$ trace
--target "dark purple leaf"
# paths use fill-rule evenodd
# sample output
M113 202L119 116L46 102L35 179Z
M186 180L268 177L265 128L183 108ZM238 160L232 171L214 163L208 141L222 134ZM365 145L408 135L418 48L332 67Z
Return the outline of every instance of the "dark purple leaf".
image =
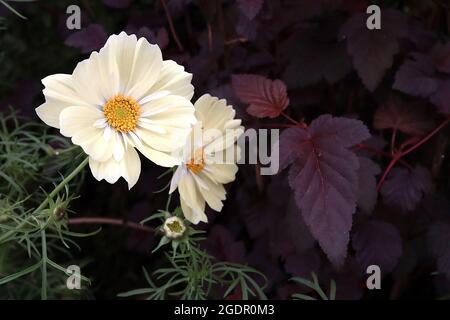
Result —
M226 261L238 263L245 263L245 256L246 252L244 243L241 241L236 241L233 236L227 228L221 225L215 225L209 233L207 242L206 240L203 245L207 251L220 261Z
M358 191L358 175L359 161L355 154L348 148L370 137L369 131L361 121L347 118L334 118L329 115L323 115L312 122L308 129L292 128L285 130L280 138L280 166L285 168L288 163L293 163L289 172L289 182L295 193L297 204L301 211L305 222L309 229L331 261L337 267L342 266L346 258L349 233L352 223L352 216L355 211Z
M345 50L344 44L337 41L335 32L337 27L335 23L320 24L319 27L306 32L294 39L295 47L291 48L287 51L288 55L286 59L290 62L283 76L283 78L289 87L303 87L314 84L323 80L330 84L333 84L342 79L351 71L351 61Z
M376 265L380 267L382 274L390 273L395 267L402 253L402 240L400 234L396 228L390 224L384 222L374 221L370 221L357 228L352 238L352 245L356 253L356 260L360 265L364 272L369 265Z
M359 161L358 178L359 176L358 189L358 198L357 202L358 206L364 213L369 214L373 211L377 200L376 182L376 175L380 174L381 170L378 164L368 158L362 157L358 157Z
M244 15L250 20L251 20L256 17L256 16L261 10L263 6L264 0L237 0L239 7Z
M408 36L409 40L413 42L419 51L425 52L430 50L433 46L437 38L435 33L425 28L418 20L414 19L409 19L409 31Z
M401 66L396 75L394 86L394 88L400 91L414 96L427 97L436 92L439 86L439 79L437 79L436 71L431 58L425 54L419 53L412 53L407 61Z
M371 91L375 90L383 78L387 70L393 65L394 57L399 51L399 38L406 36L408 27L406 17L401 13L392 9L387 9L382 11L382 26L381 30L369 30L366 25L368 15L364 13L356 13L346 22L340 31L340 37L347 39L347 51L353 57L353 64L364 84Z
M304 221L302 216L298 209L294 196L291 196L288 204L287 211L285 219L286 232L288 235L289 240L292 244L296 253L302 253L313 248L315 246L316 242Z
M432 186L431 174L428 170L419 166L413 169L412 171L406 168L400 167L394 168L388 176L381 189L381 193L384 203L397 208L404 212L415 210L416 205L420 202L424 195L430 191Z
M144 37L145 38L151 43L153 44L157 44L161 49L163 49L167 47L169 43L169 36L166 29L163 27L156 30L152 30L147 27L143 27L138 30L131 33L135 33L138 38Z
M429 56L421 53L415 53L411 54L409 59L402 65L397 74L394 88L405 93L426 98L430 98L431 103L437 106L439 112L445 114L450 114L450 105L449 101L450 95L449 91L450 85L450 79L442 73L450 73L450 44L438 44L432 50Z
M89 26L83 29L72 34L65 40L65 45L76 48L81 49L82 53L89 53L95 50L99 50L105 43L108 37L108 36L102 25L96 24L90 24Z
M417 135L419 136L428 133L433 127L433 123L429 117L423 110L416 107L410 103L407 104L399 99L390 99L376 111L374 118L374 127L379 130L388 129L393 129L398 130L410 135Z
M289 104L286 87L281 80L271 80L259 75L242 74L244 75L233 75L232 80L232 85L235 92L239 99L244 103L249 104L247 111L250 115L260 118L268 117L273 118L278 117L281 113Z

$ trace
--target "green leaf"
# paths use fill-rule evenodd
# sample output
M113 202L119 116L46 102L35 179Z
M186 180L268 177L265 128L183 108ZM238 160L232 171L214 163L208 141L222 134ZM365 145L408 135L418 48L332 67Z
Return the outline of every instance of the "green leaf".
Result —
M317 299L304 294L296 294L292 295L293 298L301 300L308 300L312 301L313 300L317 300Z
M128 297L132 296L145 294L154 292L156 290L152 288L143 288L141 289L137 289L122 293L120 293L116 296L121 297Z
M331 280L330 283L330 300L335 300L336 298L336 284L334 280Z
M28 19L17 11L10 5L4 0L0 0L1 5L2 4L8 9L15 14L21 18L25 20L26 20ZM18 2L20 1L15 1Z
M152 252L153 253L155 252L160 248L171 241L168 237L164 236L163 236L160 241L158 245Z
M1 279L0 280L0 285L2 285L21 277L30 273L31 273L41 267L42 261L39 261L39 262L20 271L11 275L9 275Z

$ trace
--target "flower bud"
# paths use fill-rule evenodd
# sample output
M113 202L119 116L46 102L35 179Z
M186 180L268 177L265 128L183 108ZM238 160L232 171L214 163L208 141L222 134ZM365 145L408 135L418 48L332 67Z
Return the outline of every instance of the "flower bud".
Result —
M166 219L163 226L163 229L166 236L167 237L171 239L177 239L183 236L183 235L186 230L185 224L184 224L183 220L175 216L173 216Z

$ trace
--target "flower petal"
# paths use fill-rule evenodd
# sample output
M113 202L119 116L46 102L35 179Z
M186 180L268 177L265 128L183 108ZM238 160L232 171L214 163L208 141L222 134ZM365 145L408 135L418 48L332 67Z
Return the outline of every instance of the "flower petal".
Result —
M201 173L207 175L210 179L217 183L226 184L231 182L235 180L235 177L238 170L238 166L235 164L210 164L205 167L205 170Z
M191 83L192 79L192 74L184 71L184 67L171 60L163 61L162 69L157 82L156 82L148 93L149 94L154 93L158 91L167 90L171 92L171 94L176 95L182 96L188 100L192 99L194 92L194 88Z
M195 121L194 110L193 105L183 97L170 95L149 102L141 106L142 116L135 131L136 135L142 140L144 144L155 150L163 152L170 153L184 146Z
M194 224L199 224L197 223L203 222L207 223L208 221L206 214L202 211L198 211L189 207L186 203L182 197L180 200L181 207L184 215L187 220Z
M57 74L46 77L41 81L45 87L43 92L47 101L36 109L36 112L40 119L48 125L56 128L60 128L59 121L59 116L62 110L67 107L76 105L83 106L87 106L86 102L78 96L75 88L75 84L71 75L63 74Z
M130 147L125 152L124 156L121 161L117 161L112 157L105 161L98 161L90 157L89 159L89 163L93 176L99 181L104 179L109 183L114 184L121 176L126 180L128 184L128 188L131 189L136 183L140 175L141 169L141 164L140 159L138 154L134 148Z
M94 123L103 116L98 109L90 107L79 107L75 106L66 108L61 112L60 117L61 134L67 137L71 137L73 143L82 147L85 152L95 160L100 161L104 161L112 157L114 144L105 140L104 133L105 129L95 128Z
M175 155L170 154L156 150L144 144L140 144L135 147L147 158L156 164L163 167L172 167L178 165L180 165L181 161L180 157L178 157Z
M156 45L152 45L144 38L140 38L137 42L132 65L127 86L125 89L125 94L132 96L137 100L139 100L144 97L151 87L158 81L161 70L163 66L162 54L160 48Z
M222 99L219 99L208 94L205 94L198 99L194 104L195 110L195 115L200 123L201 122L204 130L214 129L219 130L223 132L228 128L229 121L234 119L235 115L235 112L232 106L228 106L226 100Z
M157 81L159 77L163 64L162 55L161 51L157 45L152 45L144 38L137 39L136 35L127 35L124 31L117 35L111 35L104 47L100 50L100 54L107 55L109 59L109 72L110 74L117 70L120 81L119 93L131 96L138 101L146 95L146 94Z
M197 179L202 179L202 182L206 185L208 189L198 188L202 196L206 201L209 206L215 211L220 212L223 206L222 201L226 199L226 192L222 184L215 183L208 179L203 179L199 175Z
M129 147L126 151L123 158L120 162L121 174L128 183L128 188L131 189L137 182L140 175L141 169L141 164L139 156L135 149L133 147Z
M92 173L95 178L99 181L105 179L108 183L112 184L116 182L121 177L120 170L120 164L112 158L106 161L97 161L89 157L89 165Z

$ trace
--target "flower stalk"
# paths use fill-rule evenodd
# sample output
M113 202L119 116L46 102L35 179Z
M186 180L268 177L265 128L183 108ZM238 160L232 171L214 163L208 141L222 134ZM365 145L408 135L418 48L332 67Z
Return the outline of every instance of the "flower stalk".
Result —
M10 240L14 236L16 232L26 225L33 216L43 210L49 203L50 199L52 199L73 179L78 175L89 162L89 158L87 156L69 175L58 184L55 188L36 209L21 222L13 229L6 232L0 236L0 244L4 243Z

